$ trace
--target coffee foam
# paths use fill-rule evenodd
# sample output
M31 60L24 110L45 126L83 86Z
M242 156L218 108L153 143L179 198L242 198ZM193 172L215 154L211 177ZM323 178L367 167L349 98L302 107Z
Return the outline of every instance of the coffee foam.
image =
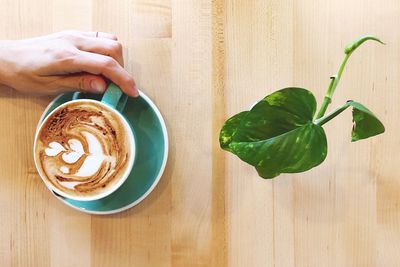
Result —
M93 196L106 191L122 178L128 166L129 159L133 156L131 141L125 130L125 125L120 117L102 105L91 101L72 102L51 114L45 121L41 127L37 137L35 149L35 156L39 171L54 187L70 195L81 196Z

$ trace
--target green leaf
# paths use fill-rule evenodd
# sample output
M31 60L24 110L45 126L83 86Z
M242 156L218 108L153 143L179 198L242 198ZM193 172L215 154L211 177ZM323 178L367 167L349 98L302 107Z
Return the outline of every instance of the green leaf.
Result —
M220 144L222 148L235 154L244 161L256 167L260 176L266 178L272 178L282 173L289 173L302 172L318 165L325 159L327 151L327 146L326 137L324 131L320 126L313 124L312 120L316 109L316 103L315 98L311 92L305 89L292 87L283 89L275 92L267 96L256 104L250 111L240 113L227 120L221 131L220 138Z
M353 107L353 121L352 138L352 142L367 138L383 133L385 130L384 126L380 120L368 109L360 103L352 101L348 101L349 105Z
M365 35L354 41L348 45L346 46L345 51L344 49L345 54L350 54L355 50L363 43L368 40L371 40L376 41L382 44L386 44L383 42L378 38L372 35Z

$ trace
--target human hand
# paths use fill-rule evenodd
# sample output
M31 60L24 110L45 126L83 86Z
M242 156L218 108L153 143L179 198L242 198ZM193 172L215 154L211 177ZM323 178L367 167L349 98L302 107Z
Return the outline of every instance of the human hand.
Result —
M64 31L44 36L30 39L7 41L0 41L0 83L21 92L36 94L55 94L68 91L80 91L96 93L105 92L107 79L115 83L129 96L139 96L132 76L123 68L122 46L113 34L98 32Z

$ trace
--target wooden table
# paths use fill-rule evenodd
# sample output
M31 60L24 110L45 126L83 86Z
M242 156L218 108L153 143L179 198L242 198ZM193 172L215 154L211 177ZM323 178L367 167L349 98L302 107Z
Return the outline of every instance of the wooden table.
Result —
M166 119L171 144L167 169L158 187L144 202L128 211L110 216L92 216L75 211L56 200L44 186L35 171L32 156L32 145L36 123L51 97L28 96L4 89L0 91L0 118L2 133L0 140L0 259L3 266L252 266L400 266L400 156L399 120L400 110L400 2L396 0L313 1L267 0L171 0L120 0L116 1L94 0L0 0L0 39L9 39L30 37L70 28L113 32L125 46L126 68L136 79L141 88L157 103ZM363 34L374 33L386 42L386 47L371 42L362 46L352 57L334 97L333 107L353 98L365 104L381 118L387 129L386 134L364 141L350 144L351 115L350 110L326 126L329 143L329 154L324 164L306 173L293 175L284 175L272 180L264 180L258 177L253 169L235 157L218 149L218 131L226 118L248 107L258 99L277 89L292 85L310 88L320 101L329 82L329 76L337 71L346 43Z

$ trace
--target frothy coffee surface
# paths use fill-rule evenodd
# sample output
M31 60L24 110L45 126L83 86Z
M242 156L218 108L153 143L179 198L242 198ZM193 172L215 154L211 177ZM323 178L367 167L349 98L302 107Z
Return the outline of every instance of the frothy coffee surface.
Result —
M35 156L39 171L54 187L71 195L80 196L93 196L106 191L120 179L125 172L131 155L131 142L125 130L125 125L118 116L108 109L101 105L90 101L79 101L68 104L55 112L47 118L37 137L35 149Z

